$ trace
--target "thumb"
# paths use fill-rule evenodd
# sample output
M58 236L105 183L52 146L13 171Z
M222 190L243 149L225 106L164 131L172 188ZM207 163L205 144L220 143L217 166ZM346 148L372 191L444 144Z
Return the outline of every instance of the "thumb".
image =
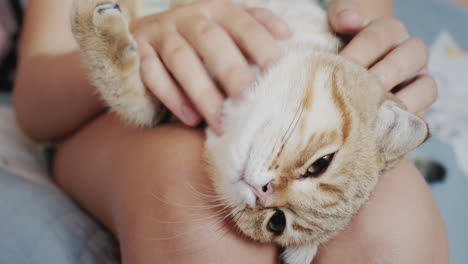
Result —
M335 0L330 2L328 9L329 23L334 31L340 34L351 34L355 33L360 30L365 26L365 22L363 16L359 13L360 8L359 4L355 1L349 0Z

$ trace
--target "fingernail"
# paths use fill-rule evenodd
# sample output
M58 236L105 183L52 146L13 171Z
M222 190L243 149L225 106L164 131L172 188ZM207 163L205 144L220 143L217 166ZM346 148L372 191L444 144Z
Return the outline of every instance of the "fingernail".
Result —
M364 22L361 16L356 11L345 9L338 14L338 17L341 22L341 23L346 24L347 27L357 28L363 26Z
M199 120L199 116L197 112L191 107L187 105L184 105L182 109L182 113L184 117L184 119L188 124L193 125Z

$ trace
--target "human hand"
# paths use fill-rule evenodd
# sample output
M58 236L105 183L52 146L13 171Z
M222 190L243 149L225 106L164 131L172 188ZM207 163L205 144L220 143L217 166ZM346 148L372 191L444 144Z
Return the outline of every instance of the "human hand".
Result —
M286 24L275 17L271 12L264 9L247 9L229 2L217 0L213 1L207 0L176 8L163 13L151 15L135 21L131 26L131 30L138 45L141 58L141 72L144 83L164 105L187 125L197 125L203 118L214 131L221 134L221 108L225 96L232 97L238 96L244 87L255 80L255 76L249 66L249 60L258 65L261 69L265 69L281 56L281 51L275 40L287 38L290 33ZM218 89L210 75L211 73L221 85L223 90Z
M437 97L437 90L435 81L426 71L428 60L428 49L422 40L410 36L403 23L390 16L375 17L370 9L362 4L363 0L336 0L331 2L328 9L330 24L336 33L350 36L351 40L341 51L342 55L367 68L375 75L388 90L392 90L403 102L407 106L409 111L422 116Z

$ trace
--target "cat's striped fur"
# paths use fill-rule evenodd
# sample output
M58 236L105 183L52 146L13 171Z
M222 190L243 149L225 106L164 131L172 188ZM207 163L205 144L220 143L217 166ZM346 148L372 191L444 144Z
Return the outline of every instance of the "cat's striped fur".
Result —
M238 4L269 8L290 25L294 33L292 38L281 43L285 56L266 72L259 75L257 81L245 94L241 101L226 101L224 109L223 136L216 136L211 130L207 130L206 152L207 166L216 192L230 209L237 225L244 234L257 241L277 243L285 248L283 255L286 264L310 264L320 243L325 242L346 226L369 196L381 172L392 167L402 156L422 143L428 137L428 127L422 119L407 112L398 99L383 89L377 81L363 68L337 55L341 43L329 29L326 14L318 4L307 0L238 0ZM133 124L148 127L158 122L160 105L145 88L139 77L139 62L134 41L129 33L127 17L134 18L138 1L122 0L76 0L73 12L72 25L74 33L83 51L84 59L91 71L91 76L100 93L111 109ZM318 174L310 174L311 169L323 167L326 162L328 166ZM181 4L195 1L172 1Z

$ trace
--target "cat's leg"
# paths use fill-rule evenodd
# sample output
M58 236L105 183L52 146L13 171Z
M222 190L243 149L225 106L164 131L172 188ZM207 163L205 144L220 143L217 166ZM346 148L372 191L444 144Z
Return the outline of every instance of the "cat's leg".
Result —
M146 88L141 79L140 72L140 60L137 49L137 44L130 33L128 16L136 16L135 8L130 1L97 0L75 0L72 11L72 29L80 47L83 59L89 70L91 80L96 87L100 95L107 105L123 119L135 125L142 127L150 127L157 123L164 113L163 107Z
M318 246L317 244L305 244L307 245L297 246L292 246L285 248L283 253L281 256L283 263L288 264L310 264L315 256L317 252Z

